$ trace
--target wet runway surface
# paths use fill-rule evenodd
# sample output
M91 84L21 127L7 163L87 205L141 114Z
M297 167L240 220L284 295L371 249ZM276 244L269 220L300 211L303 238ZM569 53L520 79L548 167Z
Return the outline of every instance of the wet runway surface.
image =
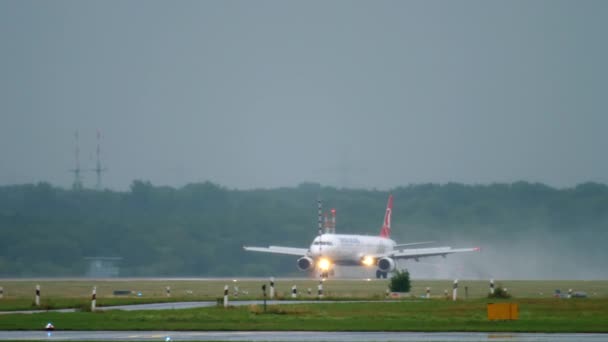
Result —
M127 331L123 332L109 331L55 331L49 337L45 331L0 331L0 340L15 340L82 341L158 341L165 342L168 336L171 341L289 341L299 342L312 341L318 342L325 341L373 341L386 342L390 341L429 342L505 342L564 342L568 341L595 342L603 342L608 341L608 334L536 334L514 333L422 333L400 332L295 332L291 331L281 332L259 332L255 331L229 332L197 332Z

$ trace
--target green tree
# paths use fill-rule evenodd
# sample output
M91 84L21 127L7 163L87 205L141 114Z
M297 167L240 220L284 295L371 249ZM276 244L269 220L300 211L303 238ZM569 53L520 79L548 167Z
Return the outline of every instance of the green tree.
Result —
M410 277L409 273L406 268L405 270L396 270L393 274L390 281L389 288L392 292L409 292L411 288Z

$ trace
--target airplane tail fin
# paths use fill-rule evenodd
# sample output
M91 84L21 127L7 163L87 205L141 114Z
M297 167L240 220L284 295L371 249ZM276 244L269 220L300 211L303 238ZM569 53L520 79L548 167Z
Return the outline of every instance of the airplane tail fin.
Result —
M393 196L389 195L386 211L383 223L380 234L381 237L389 238L390 237L391 229L391 218L393 202Z

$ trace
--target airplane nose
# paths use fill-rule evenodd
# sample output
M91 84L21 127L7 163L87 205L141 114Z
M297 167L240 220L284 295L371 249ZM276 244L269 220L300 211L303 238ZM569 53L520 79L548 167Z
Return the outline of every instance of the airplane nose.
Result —
M319 256L321 255L325 252L327 252L327 246L312 246L311 249L311 253L315 256Z
M332 248L331 246L313 246L311 249L312 254L316 256L326 255L327 253L331 252Z

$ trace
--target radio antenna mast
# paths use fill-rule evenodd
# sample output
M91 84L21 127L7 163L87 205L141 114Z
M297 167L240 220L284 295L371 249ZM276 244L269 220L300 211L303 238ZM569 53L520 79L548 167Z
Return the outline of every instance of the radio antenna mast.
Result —
M70 170L69 171L74 174L74 178L72 186L73 191L74 190L81 190L83 189L81 169L80 167L79 154L79 135L77 130L74 134L75 142L74 157L75 155L75 168Z
M102 190L102 183L101 176L103 172L107 171L107 169L103 167L102 168L100 157L100 143L101 135L99 130L97 130L97 138L96 159L96 168L92 169L96 174L96 190Z

